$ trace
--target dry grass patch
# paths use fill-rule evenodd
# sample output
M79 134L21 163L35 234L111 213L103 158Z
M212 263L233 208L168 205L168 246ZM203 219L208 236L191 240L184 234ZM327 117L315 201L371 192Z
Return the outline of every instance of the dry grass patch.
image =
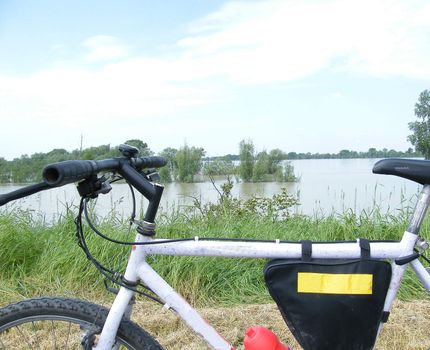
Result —
M301 349L285 324L279 312L274 304L264 305L243 305L231 307L207 308L200 309L201 314L231 343L239 350L243 349L242 342L246 328L255 325L265 326L275 332L284 343L289 345L294 349ZM383 350L401 349L406 350L426 350L430 348L430 300L423 301L403 302L397 301L388 321L374 349ZM144 302L138 302L134 314L134 320L154 336L168 350L191 350L209 349L204 343L171 312L162 310L156 305Z

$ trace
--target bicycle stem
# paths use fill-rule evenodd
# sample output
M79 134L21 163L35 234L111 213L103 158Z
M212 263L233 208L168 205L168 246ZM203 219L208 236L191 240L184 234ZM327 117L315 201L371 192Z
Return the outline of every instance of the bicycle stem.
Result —
M145 176L140 173L127 162L123 161L119 170L119 174L141 193L149 202L148 206L146 211L144 220L150 223L154 223L155 217L157 213L164 187L158 184L154 184L149 181Z

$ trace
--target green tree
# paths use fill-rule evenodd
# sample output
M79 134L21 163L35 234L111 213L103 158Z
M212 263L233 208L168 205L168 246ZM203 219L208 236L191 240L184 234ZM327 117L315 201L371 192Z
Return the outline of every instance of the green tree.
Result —
M167 161L167 165L159 169L159 173L161 178L161 181L165 183L172 182L174 176L175 170L176 169L177 169L176 159L176 155L178 151L177 149L168 147L163 150L160 154L160 156L164 157Z
M205 163L203 167L203 171L204 175L211 177L216 176L214 175L225 176L233 175L235 172L235 168L233 163L232 160L227 157L218 157L214 159Z
M289 162L288 161L285 165L285 168L282 175L283 175L282 180L282 181L291 182L295 182L299 181L299 178L295 176L294 166Z
M368 153L368 157L371 158L377 158L377 152L376 148L369 148L368 152L366 153Z
M253 172L255 159L254 154L254 146L252 140L247 140L249 141L242 140L239 145L239 160L240 158L239 174L243 181L248 182L253 178Z
M0 181L1 183L5 183L10 181L11 174L10 173L9 162L2 157L0 157Z
M424 90L420 95L418 101L415 105L415 115L419 120L409 123L409 129L414 133L408 136L408 140L414 145L416 150L422 153L427 160L430 159L430 90Z
M287 154L281 150L279 149L274 149L272 150L271 150L268 156L269 158L268 173L270 174L274 174L280 170L281 169L282 171L282 166L280 165L282 161L287 159Z
M267 176L270 172L270 166L271 164L269 154L265 151L261 151L257 156L257 161L256 161L254 166L252 179L254 182L258 182L267 181Z
M88 149L84 151L82 155L82 159L85 160L91 160L95 159L95 156L93 152L89 149Z
M37 172L33 169L31 159L27 154L26 154L17 159L14 159L12 169L12 182L23 183L32 182L41 179L41 172L39 168Z
M351 151L349 150L341 150L339 153L339 158L343 159L348 158L352 158L351 153Z
M194 176L201 170L202 164L202 157L204 156L205 152L203 148L190 147L186 144L178 150L175 157L176 173L175 175L180 182L194 182Z
M287 159L293 160L298 159L298 154L295 152L289 152L287 155Z
M103 159L120 156L120 154L116 147L112 149L108 143L107 145L103 145L90 147L83 150L82 151L81 158L86 160L90 160L97 159L95 160ZM57 152L55 153L57 157L62 157L61 152Z

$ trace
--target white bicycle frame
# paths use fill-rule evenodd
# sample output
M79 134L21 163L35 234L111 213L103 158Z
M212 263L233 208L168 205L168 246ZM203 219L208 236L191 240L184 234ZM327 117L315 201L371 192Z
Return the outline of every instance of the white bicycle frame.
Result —
M230 350L235 349L218 332L201 317L197 311L174 290L146 261L146 255L199 256L207 256L245 258L300 258L302 253L300 243L285 243L278 240L271 242L226 241L206 241L196 238L192 241L169 243L169 240L154 239L138 234L135 242L167 242L165 243L133 246L124 277L130 282L142 281L165 303L165 307L174 310L185 323L206 341L211 348L219 350ZM395 299L407 266L410 265L428 292L430 292L430 274L417 258L404 265L397 265L394 260L412 255L418 239L418 233L430 202L430 185L425 185L420 194L408 227L400 242L370 242L371 257L377 259L388 259L392 261L392 276L383 311L389 312ZM125 313L130 311L130 307L134 292L122 287L114 301L95 349L102 350L115 348L115 338L121 319ZM359 241L355 243L312 243L312 257L319 259L353 259L360 258L361 252ZM382 330L383 322L378 329Z

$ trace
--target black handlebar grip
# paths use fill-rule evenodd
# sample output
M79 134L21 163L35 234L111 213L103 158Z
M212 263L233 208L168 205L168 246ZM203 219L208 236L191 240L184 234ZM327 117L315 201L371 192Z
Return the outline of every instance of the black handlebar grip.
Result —
M98 169L96 161L86 160L71 160L57 163L51 164L45 167L43 171L43 178L46 183L52 187L56 187L64 185L70 183L76 182L89 177L92 175L97 173Z
M40 183L34 184L5 194L0 195L0 206L1 206L13 200L19 199L36 193L47 189L51 187L47 184L48 183L42 182Z
M167 164L167 160L163 157L157 156L152 156L150 157L140 157L135 159L135 164L136 168L140 169L147 168L157 168L165 166Z

